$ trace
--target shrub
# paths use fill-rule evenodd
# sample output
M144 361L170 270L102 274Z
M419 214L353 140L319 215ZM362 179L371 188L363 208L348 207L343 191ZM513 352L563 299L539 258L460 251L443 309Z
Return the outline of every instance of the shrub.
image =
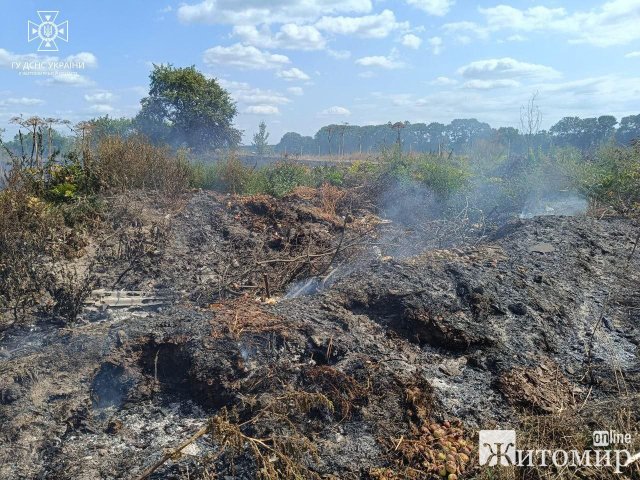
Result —
M45 273L41 260L50 250L53 234L62 221L57 211L38 198L24 191L5 190L0 193L0 309L11 309L16 319L27 308L36 303L45 280Z
M320 186L327 183L336 186L343 186L345 183L347 170L343 167L333 166L323 166L325 165L316 167L310 169L310 180L313 186Z
M414 164L410 166L412 174L412 177L441 197L445 198L464 189L468 185L471 174L460 161L445 158L433 155L421 155L415 159Z
M307 185L311 185L311 169L295 162L287 161L283 161L275 164L264 169L264 173L266 181L266 191L264 192L277 197L281 197L289 193L297 186Z
M251 189L253 171L250 167L245 166L237 156L232 153L222 160L215 163L205 164L198 164L192 167L192 185L198 188L214 190L226 193L245 193Z
M558 160L565 173L571 180L576 188L593 200L606 205L622 213L640 212L640 148L636 146L625 147L609 145L598 149L591 158L580 155L561 155Z
M103 188L118 190L144 189L161 191L167 194L174 194L184 191L190 184L193 171L181 150L176 155L168 146L157 146L150 143L146 137L139 135L135 135L130 137L124 138L117 136L107 136L99 140L96 151L96 162L93 168Z

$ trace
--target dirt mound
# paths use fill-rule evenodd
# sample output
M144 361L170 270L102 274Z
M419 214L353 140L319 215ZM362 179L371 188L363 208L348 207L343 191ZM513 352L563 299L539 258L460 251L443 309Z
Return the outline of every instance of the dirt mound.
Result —
M352 209L351 219L324 207L322 197L299 193L279 202L267 197L242 198L200 193L140 224L147 245L138 259L103 263L98 286L153 292L170 301L144 308L110 308L70 328L38 326L27 332L16 327L5 332L0 369L0 478L138 478L148 467L157 467L149 478L335 478L415 478L477 476L474 430L498 425L522 427L531 414L546 418L564 411L595 426L604 416L588 416L590 404L606 405L604 413L614 419L624 405L637 420L636 390L639 385L640 255L629 257L637 231L628 220L551 217L512 222L474 246L434 250L400 260L370 248L385 237L371 211ZM314 275L322 279L313 295L286 295L290 286ZM198 431L199 437L179 451L162 456ZM153 223L165 226L154 234Z

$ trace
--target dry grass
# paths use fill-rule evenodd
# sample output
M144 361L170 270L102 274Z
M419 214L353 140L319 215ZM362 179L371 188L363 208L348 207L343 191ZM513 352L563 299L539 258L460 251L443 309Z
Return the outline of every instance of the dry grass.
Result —
M304 378L330 400L341 417L341 421L350 418L354 412L367 403L370 392L370 385L364 385L360 383L354 378L335 368L321 365L307 368L304 372Z
M229 335L237 340L246 335L259 335L275 333L284 338L288 336L290 326L283 320L263 310L260 305L246 295L232 300L228 300L223 303L215 303L210 305L210 309L215 312L215 316L212 322L212 332L211 334L213 338L221 338Z
M546 415L522 414L517 429L517 445L519 450L576 450L580 452L595 449L592 445L592 432L596 430L612 430L623 434L630 433L633 441L630 445L619 445L611 448L627 449L633 454L640 451L640 426L638 422L638 408L640 396L635 394L602 401L588 401L576 408L559 410ZM614 474L614 467L584 466L577 468L566 467L562 468L534 466L530 467L484 467L478 471L478 478L482 480L515 480L616 479L640 478L640 466L637 462L622 470L622 474Z
M346 193L345 191L327 183L324 183L320 188L320 197L321 207L323 211L334 216L337 212L337 209L346 197Z
M173 153L169 147L161 147L153 145L144 136L135 136L124 138L116 136L109 136L100 139L97 147L95 168L97 177L103 185L110 189L121 191L136 189L156 190L168 194L177 194L188 188L191 179L192 171L186 160Z

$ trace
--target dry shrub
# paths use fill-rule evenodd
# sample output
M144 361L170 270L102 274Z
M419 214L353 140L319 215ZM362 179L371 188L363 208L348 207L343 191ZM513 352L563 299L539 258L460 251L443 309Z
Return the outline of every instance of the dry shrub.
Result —
M53 316L67 322L73 322L78 318L84 307L84 303L91 293L96 284L96 277L91 273L93 269L90 265L85 272L79 272L77 268L61 265L58 272L51 272L48 280L45 284L46 289L50 296L52 301L49 311Z
M240 159L235 154L231 153L226 159L216 164L216 171L217 177L214 183L218 190L227 193L233 193L235 194L245 192L251 182L252 170L244 165Z
M309 468L309 464L317 459L317 449L313 442L296 427L294 417L307 414L313 410L318 409L333 411L333 404L325 395L297 390L291 390L277 396L263 395L248 401L253 414L250 418L241 421L237 411L224 408L212 418L209 429L212 440L220 447L213 461L223 455L228 456L230 460L240 459L249 454L256 466L255 478L266 480L313 479L320 479L319 475Z
M46 268L43 264L44 258L51 250L54 234L63 221L56 212L39 199L30 195L24 191L5 190L0 193L0 311L8 309L12 310L14 318L17 321L27 308L37 303L46 275Z
M192 170L187 161L178 154L174 154L168 146L156 146L150 143L145 136L136 135L125 138L118 136L108 136L100 139L97 148L97 160L95 166L97 176L107 189L124 190L138 189L155 190L168 194L177 194L188 188L191 178Z
M330 400L340 414L343 420L351 417L354 411L365 405L368 401L368 397L370 392L367 386L361 384L353 377L345 373L330 366L321 365L307 368L304 372L304 377L313 387L321 392Z
M307 186L298 186L292 191L291 195L312 203L318 206L324 214L331 216L335 216L340 206L344 203L347 193L345 190L325 182L318 188Z
M320 187L320 195L321 207L324 212L331 215L335 215L339 206L346 196L346 192L336 186L325 183Z

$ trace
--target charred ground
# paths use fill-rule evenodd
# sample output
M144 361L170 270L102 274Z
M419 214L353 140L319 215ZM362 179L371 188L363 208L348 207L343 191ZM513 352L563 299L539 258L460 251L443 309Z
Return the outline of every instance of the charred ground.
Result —
M523 446L587 446L590 430L611 428L635 432L638 415L640 294L640 254L633 252L639 228L631 219L611 216L555 216L475 222L464 216L451 221L395 215L377 193L326 188L302 188L278 200L266 195L240 196L198 191L171 197L131 192L105 198L110 214L59 268L75 272L75 281L51 291L49 302L62 307L5 326L1 342L0 409L1 429L0 478L31 478L175 478L371 478L492 477L476 465L475 430L494 426L518 428ZM587 469L581 474L595 478L613 476L612 472ZM531 479L567 473L526 470ZM199 437L178 452L163 453L195 435ZM636 465L625 471L629 478L639 474Z

